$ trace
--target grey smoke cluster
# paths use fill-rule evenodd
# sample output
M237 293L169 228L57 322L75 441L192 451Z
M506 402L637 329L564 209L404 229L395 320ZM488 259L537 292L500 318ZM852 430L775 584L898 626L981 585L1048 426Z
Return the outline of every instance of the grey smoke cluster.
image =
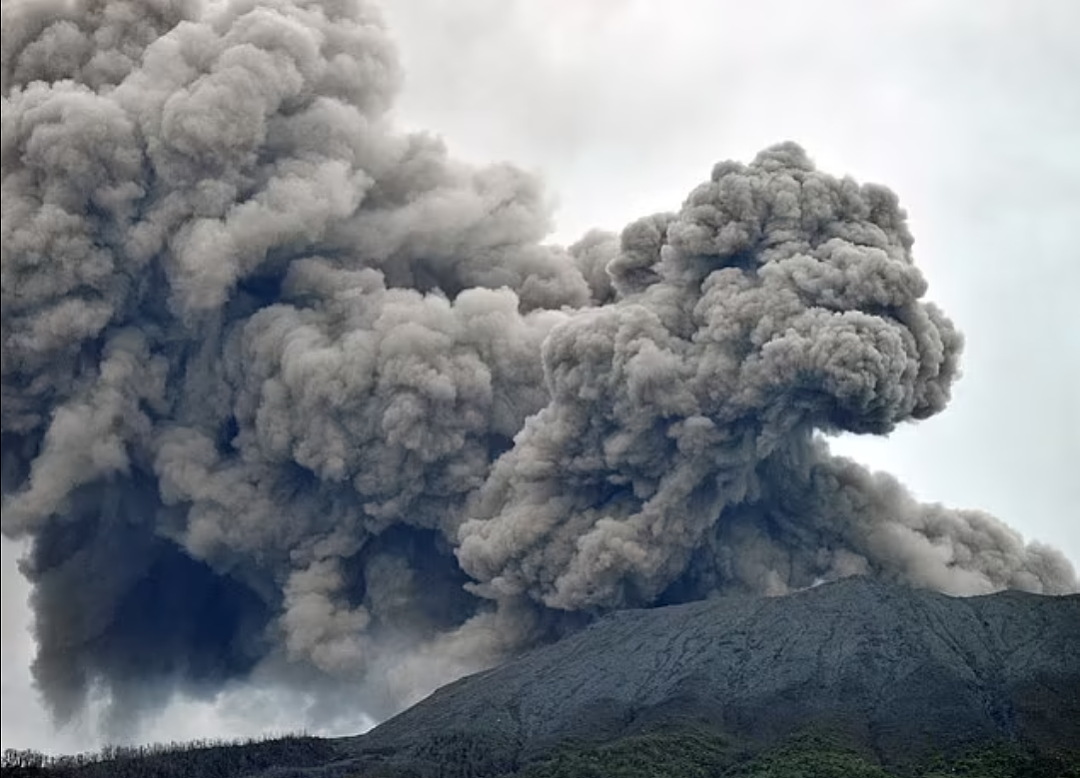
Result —
M101 690L120 708L154 704L146 689L208 691L253 673L374 683L392 707L456 674L481 667L610 609L678 602L732 590L778 593L842 575L873 574L959 594L1013 587L1049 593L1076 589L1074 573L1062 554L1031 544L987 514L916 503L896 480L830 454L818 431L884 432L942 410L957 372L961 336L925 295L902 210L888 189L824 175L793 143L767 149L748 165L721 162L676 212L642 218L617 235L593 232L568 249L545 244L549 208L537 180L506 164L477 168L453 161L436 138L397 131L388 113L401 73L377 12L349 0L229 0L208 5L172 0L35 0L4 5L2 69L3 534L32 541L23 571L32 583L38 649L34 675L58 719L70 718Z

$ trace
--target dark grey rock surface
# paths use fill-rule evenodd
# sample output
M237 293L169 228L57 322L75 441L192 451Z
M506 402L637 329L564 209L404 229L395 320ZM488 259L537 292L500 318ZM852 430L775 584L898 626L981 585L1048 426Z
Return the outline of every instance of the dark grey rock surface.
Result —
M516 758L528 758L569 737L602 740L680 721L706 722L736 736L766 741L812 724L843 728L887 759L1001 736L1061 748L1080 743L1080 595L1053 598L1012 591L972 598L955 598L864 578L852 578L777 598L730 597L656 609L614 613L579 633L492 670L453 683L367 734L341 743L348 753L437 757L435 742L472 737L516 751Z
M1055 598L1010 591L982 597L956 598L865 578L852 578L777 598L731 597L662 608L614 613L562 641L532 651L500 667L457 681L365 735L337 739L244 745L140 762L139 775L209 774L247 778L417 778L508 775L566 741L604 742L665 727L706 726L729 737L739 753L754 753L806 728L837 730L885 764L918 763L928 756L983 743L1007 741L1031 750L1080 755L1080 594ZM104 761L78 773L89 778L114 775L116 765Z

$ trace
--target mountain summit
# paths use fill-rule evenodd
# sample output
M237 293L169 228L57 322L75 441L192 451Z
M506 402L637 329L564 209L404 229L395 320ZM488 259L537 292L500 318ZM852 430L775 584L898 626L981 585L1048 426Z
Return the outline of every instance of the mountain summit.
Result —
M348 745L355 755L391 754L397 759L439 762L437 743L471 741L513 753L514 761L529 761L568 741L602 742L676 726L704 724L735 737L766 745L812 726L841 732L889 765L983 742L1004 741L1051 749L1074 748L1080 741L1080 596L1050 597L1011 591L980 597L956 598L859 576L774 598L732 596L655 609L616 612L581 632L495 669L461 679Z

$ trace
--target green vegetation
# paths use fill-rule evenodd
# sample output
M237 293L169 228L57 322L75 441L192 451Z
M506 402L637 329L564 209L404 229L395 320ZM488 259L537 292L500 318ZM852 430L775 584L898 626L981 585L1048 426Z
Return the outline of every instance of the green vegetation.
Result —
M1043 753L1015 744L982 746L950 757L940 756L903 769L884 767L873 754L865 752L837 736L819 732L803 733L763 752L753 753L717 734L705 731L658 733L624 738L605 745L565 747L551 757L501 778L1080 778L1080 753Z
M337 752L331 741L306 735L288 735L280 737L231 741L219 740L203 740L184 743L155 744L135 747L109 746L100 751L51 757L32 750L4 750L0 771L5 778L183 778L200 775L204 778L225 778L264 771L274 767L302 767L318 765L329 761Z
M925 769L917 773L918 778L1080 778L1080 752L1043 752L1013 744L996 744L966 751L948 758L939 756L929 762Z
M514 778L893 778L874 761L841 743L839 739L816 735L798 737L777 748L755 755L718 734L704 730L686 732L649 734L625 738L604 746L564 748L548 760L531 766L517 774Z
M723 775L733 778L894 778L891 774L881 767L874 756L860 752L837 736L826 733L813 732L804 734L791 739L779 747L758 755L745 765L737 767Z
M732 763L732 749L726 739L712 732L692 730L672 733L657 733L626 737L609 744L594 746L563 747L550 759L530 766L515 775L521 778L668 778L710 778Z
M409 754L412 759L433 769L435 778L477 778L481 776L493 776L513 773L518 767L517 757L520 747L518 741L494 734L468 735L461 733L453 733L425 739ZM363 778L379 778L379 775L369 776Z
M496 738L455 734L427 740L410 754L383 755L365 764L357 762L353 778L1080 778L1080 751L1047 752L1016 744L992 744L949 755L937 755L903 769L883 766L875 755L832 733L804 732L766 750L752 749L706 727L686 727L627 736L607 743L567 742L543 759L520 765L516 744ZM278 774L291 774L287 768L295 768L314 778L321 776L320 767L327 767L326 775L340 776L346 758L332 740L297 735L271 739L238 742L210 741L129 748L112 747L96 753L49 758L37 752L9 750L3 754L2 777L9 778L178 778L189 776L224 778L260 775L275 768Z

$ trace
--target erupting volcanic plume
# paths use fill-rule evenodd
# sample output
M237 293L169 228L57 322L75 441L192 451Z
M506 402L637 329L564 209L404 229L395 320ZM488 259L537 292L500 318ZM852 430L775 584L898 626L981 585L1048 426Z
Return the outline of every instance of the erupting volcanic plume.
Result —
M38 0L5 4L3 20L2 380L3 534L31 540L23 571L32 583L38 649L34 677L59 720L79 713L92 689L105 689L118 709L154 704L145 690L210 690L254 672L375 684L396 704L461 672L482 667L611 609L667 604L734 590L774 593L852 574L876 575L959 594L1014 587L1057 593L1077 587L1071 565L1055 550L1029 545L990 515L917 503L896 480L830 454L819 430L882 434L945 408L962 338L925 294L903 213L890 190L818 173L801 148L787 142L764 151L750 163L721 162L676 211L642 218L615 235L593 232L568 249L544 244L550 218L539 182L510 165L476 168L450 159L438 139L396 130L387 114L400 77L395 55L377 13L352 1L231 0L207 5L172 0Z

